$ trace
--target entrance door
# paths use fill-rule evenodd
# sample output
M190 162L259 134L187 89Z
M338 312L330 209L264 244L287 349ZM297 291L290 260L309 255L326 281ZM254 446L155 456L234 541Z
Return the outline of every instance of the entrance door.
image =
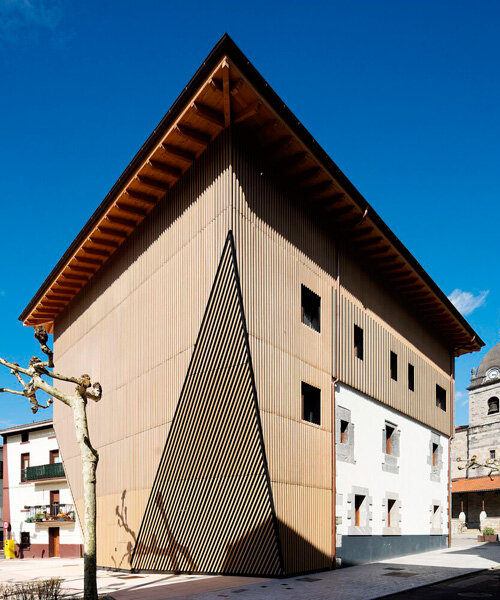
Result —
M59 532L59 527L49 527L48 531L49 535L49 557L60 557Z

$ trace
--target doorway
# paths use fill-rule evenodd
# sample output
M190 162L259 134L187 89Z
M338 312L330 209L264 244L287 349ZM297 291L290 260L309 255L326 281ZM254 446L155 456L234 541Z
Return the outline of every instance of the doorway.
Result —
M48 531L49 535L49 558L55 557L59 557L60 555L59 531L59 527L49 527Z

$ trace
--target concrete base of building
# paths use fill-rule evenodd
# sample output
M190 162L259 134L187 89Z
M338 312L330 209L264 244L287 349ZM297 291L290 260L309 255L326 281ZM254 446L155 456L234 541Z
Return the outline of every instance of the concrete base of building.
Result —
M341 559L341 566L349 566L414 554L444 548L448 545L448 535L405 535L383 536L357 536L342 536L342 546L336 549L336 557Z
M26 558L24 559L33 558L50 558L49 553L49 548L48 544L31 544L29 547L21 548L16 544L16 558ZM59 548L59 558L81 558L83 555L83 546L79 544L61 544Z

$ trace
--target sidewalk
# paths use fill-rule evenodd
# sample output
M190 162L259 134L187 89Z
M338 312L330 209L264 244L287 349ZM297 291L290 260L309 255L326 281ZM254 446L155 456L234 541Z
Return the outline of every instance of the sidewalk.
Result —
M415 555L310 575L278 580L236 577L204 576L149 575L121 573L98 570L98 586L101 594L107 594L114 600L216 600L240 597L255 600L280 600L284 598L298 600L368 600L381 597L486 569L500 567L500 544L477 544L471 539L460 539L453 548ZM64 579L63 586L66 592L78 594L83 590L82 560L57 559L31 560L0 560L0 584L56 576Z

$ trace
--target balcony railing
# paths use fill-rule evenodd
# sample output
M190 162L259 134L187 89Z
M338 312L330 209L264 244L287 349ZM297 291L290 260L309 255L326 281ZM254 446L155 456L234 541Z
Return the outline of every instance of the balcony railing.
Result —
M62 463L54 463L52 464L48 464L28 467L21 470L21 482L58 478L64 478L65 476L64 468Z
M70 504L64 504L54 503L49 505L25 506L25 510L27 511L26 522L52 522L56 521L61 522L65 521L68 522L74 522L75 516L74 506Z

